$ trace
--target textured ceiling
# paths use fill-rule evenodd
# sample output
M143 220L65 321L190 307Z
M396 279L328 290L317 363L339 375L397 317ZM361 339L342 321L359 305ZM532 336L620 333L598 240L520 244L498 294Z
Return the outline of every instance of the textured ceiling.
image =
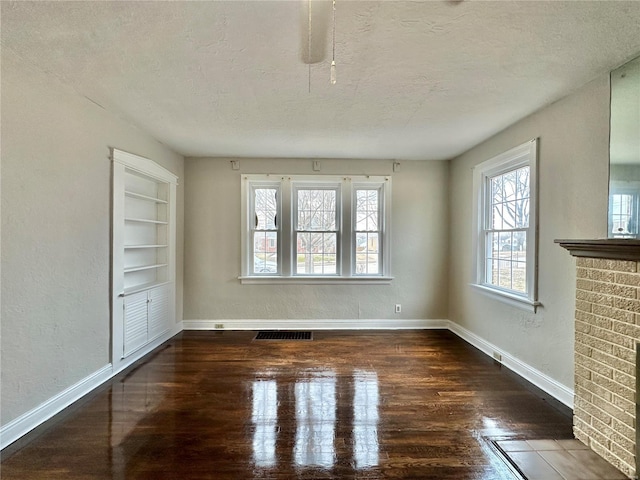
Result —
M160 2L2 2L2 47L75 88L77 92L134 123L182 155L191 156L446 159L458 155L521 118L554 101L640 52L640 1L393 1L375 2L336 0L336 43L337 85L329 84L331 53L331 8L329 3L312 0L312 35L309 43L307 0L294 1Z

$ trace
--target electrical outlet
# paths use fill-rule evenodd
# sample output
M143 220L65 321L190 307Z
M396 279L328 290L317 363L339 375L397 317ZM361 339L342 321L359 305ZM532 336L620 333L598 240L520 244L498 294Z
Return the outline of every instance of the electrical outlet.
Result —
M224 329L224 324L220 323L216 324L215 325L215 329Z
M395 304L395 313L401 313L401 304Z

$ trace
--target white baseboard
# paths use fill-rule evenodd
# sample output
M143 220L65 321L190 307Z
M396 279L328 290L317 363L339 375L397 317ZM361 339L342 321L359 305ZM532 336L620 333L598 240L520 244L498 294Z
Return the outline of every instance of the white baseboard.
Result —
M114 364L113 369L113 376L124 370L156 348L183 330L182 322L177 322L172 329L167 331L130 355Z
M306 320L280 319L271 320L263 319L228 319L224 320L183 320L184 330L299 330L303 329L310 330L346 330L393 329L397 330L406 329L448 329L448 320L406 319L395 320L391 319L328 319Z
M494 352L501 356L501 363L505 366L550 395L568 407L573 409L574 401L574 391L561 384L547 375L520 360L454 322L449 321L448 329L489 356L494 358Z
M181 322L177 322L173 329L160 336L115 367L110 363L36 407L0 428L0 449L3 449L52 417L120 372L184 329Z
M0 449L4 448L58 413L111 378L113 369L111 364L108 364L56 395L46 401L35 408L29 411L0 428Z
M164 342L183 330L271 330L302 329L318 330L423 329L447 329L483 352L493 358L494 352L502 356L502 364L569 407L573 408L573 391L534 368L459 325L448 320L436 319L431 320L423 319L318 320L251 320L230 319L226 320L186 320L179 322L169 331L115 367L110 363L33 409L29 411L0 428L0 449L4 448L37 427L135 362Z

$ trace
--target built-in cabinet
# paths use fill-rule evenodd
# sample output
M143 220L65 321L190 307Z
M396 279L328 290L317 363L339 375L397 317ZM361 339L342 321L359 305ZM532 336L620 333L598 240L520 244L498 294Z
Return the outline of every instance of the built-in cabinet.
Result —
M169 306L170 285L166 283L156 287L130 294L124 295L124 329L123 352L124 357L136 351L169 330L171 326Z
M112 241L113 357L114 366L170 331L175 322L175 240L176 236L175 209L177 177L151 160L114 149L113 154L113 237Z

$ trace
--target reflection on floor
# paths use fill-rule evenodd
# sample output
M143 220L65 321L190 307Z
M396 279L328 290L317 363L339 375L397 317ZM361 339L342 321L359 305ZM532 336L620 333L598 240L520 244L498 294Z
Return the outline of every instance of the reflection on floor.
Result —
M495 442L498 447L523 475L528 480L624 480L628 478L578 440L508 440Z
M2 480L109 480L171 480L326 479L515 480L517 476L489 438L500 440L519 438L572 439L571 411L450 332L436 331L315 331L313 342L253 341L255 332L183 332L36 431L2 451Z

